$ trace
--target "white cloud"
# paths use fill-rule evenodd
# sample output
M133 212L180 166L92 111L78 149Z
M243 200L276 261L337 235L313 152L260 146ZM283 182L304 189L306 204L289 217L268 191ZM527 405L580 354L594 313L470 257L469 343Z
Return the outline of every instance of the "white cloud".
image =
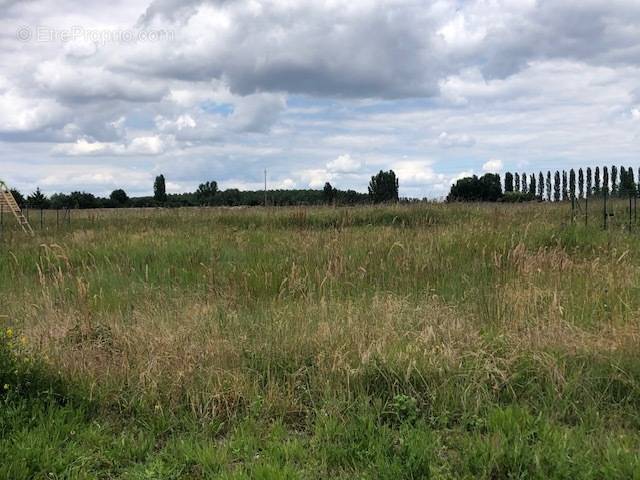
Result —
M433 168L433 162L422 160L405 160L391 164L392 168L398 177L400 183L405 186L422 187L427 186L432 187L438 187L447 182L447 176L441 173L437 173Z
M286 105L283 95L269 94L256 94L238 98L235 103L235 108L230 120L232 126L235 130L250 132L259 132L264 133L269 131L271 127L276 121L281 111L283 111Z
M499 173L503 170L504 166L502 160L496 159L490 159L482 165L482 169L484 172L491 173Z
M78 66L74 64L65 63L61 59L57 61L44 61L38 65L34 77L38 86L46 92L72 103L79 102L107 100L125 100L135 102L159 101L165 94L165 86L156 79L139 79L134 76L120 73L115 73L102 66Z
M466 134L450 134L447 132L442 132L438 137L438 145L442 147L448 148L457 147L471 147L476 143L474 138Z
M0 95L0 132L29 132L60 123L67 113L66 109L53 99L41 98L30 98L11 89Z
M298 172L298 176L301 178L302 182L310 188L318 189L323 187L326 182L330 182L335 177L324 169L306 169Z
M362 167L362 163L358 160L353 158L348 154L344 154L339 156L333 160L327 163L327 170L332 173L355 173L359 171Z
M89 57L93 55L97 52L97 47L96 43L88 40L77 39L64 44L64 50L67 56L71 57L80 58L84 58Z
M132 171L125 167L100 164L100 165L84 163L65 166L63 172L60 164L53 164L44 168L34 180L27 185L15 185L25 192L35 191L35 185L40 186L45 193L49 194L61 191L87 191L101 195L107 195L116 188L123 188L131 194L139 194L147 191L154 178L152 172ZM66 186L61 190L60 185Z
M79 139L74 143L65 143L57 145L54 149L53 153L61 155L78 156L113 156L154 155L158 155L164 152L171 140L169 137L163 138L156 136L143 136L134 138L127 144L120 144L109 142L90 141L83 138Z

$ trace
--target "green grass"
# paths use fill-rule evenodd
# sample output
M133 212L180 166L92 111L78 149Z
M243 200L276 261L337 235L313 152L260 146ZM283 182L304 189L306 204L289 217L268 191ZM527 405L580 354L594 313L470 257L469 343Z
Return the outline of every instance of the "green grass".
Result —
M72 226L57 227L50 211L36 239L5 227L0 250L0 478L32 478L633 478L640 477L640 342L640 238L620 221L605 233L596 225L571 224L568 205L433 205L383 207L284 209L200 209L73 212Z

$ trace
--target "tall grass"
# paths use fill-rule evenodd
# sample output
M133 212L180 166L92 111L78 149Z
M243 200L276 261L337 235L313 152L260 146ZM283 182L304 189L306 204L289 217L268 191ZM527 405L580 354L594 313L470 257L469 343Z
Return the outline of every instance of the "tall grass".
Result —
M0 321L25 336L29 351L53 377L65 381L65 392L53 395L75 405L70 411L117 422L111 428L132 432L112 417L139 419L149 447L139 455L160 478L185 456L198 456L196 476L233 470L234 440L251 450L277 448L265 465L243 456L248 475L295 476L397 475L412 478L424 474L502 478L556 475L564 471L597 478L605 473L622 478L639 466L627 449L639 443L640 371L638 312L640 305L638 236L619 227L603 233L597 226L572 225L566 205L436 205L295 209L206 209L76 212L70 227L45 230L33 240L5 230L0 255ZM194 434L187 453L174 445L166 463L153 452L167 426ZM215 424L226 445L213 451L201 436ZM254 446L243 430L258 427L261 447ZM105 436L103 447L129 466L133 460L116 452ZM559 447L571 452L570 462L552 456ZM499 441L495 449L483 449L483 440ZM538 455L551 455L549 464L540 465ZM407 440L407 451L390 446ZM56 410L61 425L72 421ZM454 451L470 453L463 462ZM582 470L575 468L578 460L587 462ZM293 441L290 453L280 451Z

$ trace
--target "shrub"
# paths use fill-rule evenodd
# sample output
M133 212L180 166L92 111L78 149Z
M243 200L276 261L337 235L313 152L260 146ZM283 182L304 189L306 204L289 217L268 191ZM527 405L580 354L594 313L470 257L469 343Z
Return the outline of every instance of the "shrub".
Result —
M502 197L502 201L508 203L518 203L531 201L536 200L536 196L530 192L525 193L519 192L508 192Z
M487 173L481 177L473 176L460 179L452 186L446 201L498 201L502 196L502 186L499 174L491 174Z

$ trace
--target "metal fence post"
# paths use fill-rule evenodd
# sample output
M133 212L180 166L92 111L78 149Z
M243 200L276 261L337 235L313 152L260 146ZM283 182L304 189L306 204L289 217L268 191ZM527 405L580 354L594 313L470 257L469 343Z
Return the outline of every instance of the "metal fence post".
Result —
M608 226L608 221L607 200L607 194L606 189L607 188L603 189L603 202L604 206L603 210L604 226L604 230L607 230Z
M588 196L586 196L585 199L585 226L588 226Z

